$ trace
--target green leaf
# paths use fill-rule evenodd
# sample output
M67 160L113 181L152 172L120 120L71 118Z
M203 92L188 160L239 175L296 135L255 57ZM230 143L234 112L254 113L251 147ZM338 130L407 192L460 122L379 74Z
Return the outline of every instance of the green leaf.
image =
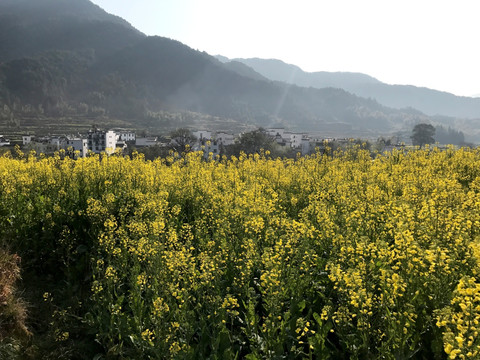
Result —
M319 325L321 328L323 324L323 322L320 316L317 312L314 312L313 315L313 317Z
M300 312L301 312L305 309L306 305L306 304L305 300L302 300L302 301L298 303L298 307Z

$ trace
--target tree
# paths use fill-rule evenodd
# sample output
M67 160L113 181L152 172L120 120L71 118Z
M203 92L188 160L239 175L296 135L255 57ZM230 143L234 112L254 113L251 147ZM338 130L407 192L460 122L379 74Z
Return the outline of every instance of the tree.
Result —
M458 131L449 127L447 130L445 127L441 126L437 126L436 129L435 136L435 140L441 144L446 144L463 145L465 141L464 134L462 131Z
M189 151L196 142L196 138L189 129L184 128L180 128L171 132L170 135L171 140L170 147L175 151L179 153L185 152L188 148Z
M435 142L434 135L435 137L435 126L434 128L431 124L422 123L415 125L415 126L412 131L412 135L411 137L413 145L418 145L421 147L425 145L426 144L431 144Z
M227 153L230 155L234 155L238 156L242 151L248 154L259 153L261 149L265 150L272 151L275 144L275 140L270 136L266 132L263 128L244 133L240 136L238 140L234 145L229 145Z

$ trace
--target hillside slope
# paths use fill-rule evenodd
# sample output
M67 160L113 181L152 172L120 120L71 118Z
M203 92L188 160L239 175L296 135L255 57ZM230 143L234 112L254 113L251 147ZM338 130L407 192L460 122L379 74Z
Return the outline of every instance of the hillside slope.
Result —
M1 0L0 5L0 62L33 55L50 50L67 50L94 49L98 56L104 56L127 46L146 36L134 28L126 21L116 16L107 13L99 7L87 0Z

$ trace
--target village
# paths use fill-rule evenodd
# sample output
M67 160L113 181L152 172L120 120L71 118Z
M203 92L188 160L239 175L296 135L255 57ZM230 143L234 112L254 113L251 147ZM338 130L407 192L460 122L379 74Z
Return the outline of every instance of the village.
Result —
M108 154L119 153L124 154L130 149L140 149L155 146L162 148L175 147L177 139L169 136L138 136L135 131L123 129L112 129L108 130L100 129L95 125L86 134L68 135L49 135L45 136L23 135L21 141L11 141L4 136L0 134L0 147L12 147L16 144L20 146L23 151L34 151L38 154L49 155L63 149L78 157L85 157L90 153L98 154L103 153ZM318 138L308 133L292 132L282 128L269 128L261 130L279 146L291 151L305 155L312 153L315 149L327 143L346 144L354 140L349 138ZM192 142L189 146L194 151L203 151L206 157L210 154L217 155L221 153L224 148L235 144L243 134L234 134L221 131L199 130L189 131ZM388 151L396 147L404 146L404 142L400 143L399 139L389 139L385 141L381 150Z

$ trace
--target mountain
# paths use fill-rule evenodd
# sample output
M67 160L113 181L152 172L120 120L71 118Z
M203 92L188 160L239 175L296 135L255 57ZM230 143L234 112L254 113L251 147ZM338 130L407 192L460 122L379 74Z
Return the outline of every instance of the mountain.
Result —
M226 130L248 126L281 126L293 130L314 132L328 136L376 136L400 131L409 132L415 123L437 121L413 109L396 110L380 104L376 100L362 98L344 90L331 87L318 89L269 80L266 75L240 62L223 63L204 52L194 50L177 41L157 36L147 37L122 19L107 13L87 0L0 0L0 133L20 132L29 125L35 131L51 129L44 124L68 124L72 129L83 124L117 122L139 129L146 128L161 131L177 126L209 126L214 123ZM377 80L358 74L356 79L376 84ZM450 119L444 117L441 122L450 125ZM345 82L351 81L351 76L345 76Z
M252 68L246 65L241 62L235 61L230 61L223 64L225 68L226 68L241 75L252 79L265 81L268 80L268 79L252 69Z
M126 21L116 16L110 15L96 5L87 0L0 0L0 62L33 55L50 50L70 50L93 49L98 56L102 56L123 48L145 37L146 36L134 28Z
M364 74L347 72L321 72L309 73L305 72L298 66L287 64L281 60L271 59L267 60L256 58L248 59L235 59L230 61L235 62L240 62L250 67L255 71L269 79L276 81L280 81L305 87L312 87L321 88L332 87L346 89L361 84L380 84L380 82L374 78Z
M98 62L89 69L89 78L99 79L92 89L100 89L105 77L120 73L123 84L119 84L115 89L125 89L120 98L125 96L132 97L141 94L135 101L147 99L147 106L154 111L182 109L236 119L243 122L266 126L281 125L300 130L324 130L330 127L344 130L348 132L359 131L366 133L373 131L387 131L399 126L393 121L394 113L401 119L400 112L386 108L371 100L363 99L339 89L310 89L262 80L262 76L246 77L225 66L209 55L192 49L176 41L160 37L149 37ZM423 114L414 114L415 118L423 118ZM408 114L408 119L412 121L412 114ZM129 89L135 89L134 93L129 93Z
M284 63L283 61L274 59L261 59L257 58L243 59L238 58L232 61L241 62L250 67L256 72L272 80L284 82L300 86L320 88L331 87L341 88L361 97L374 99L383 105L399 109L410 107L417 109L429 115L442 115L463 118L480 118L480 98L462 97L445 92L407 85L389 85L365 74L344 72L306 72L297 66ZM224 56L223 61L227 61Z

